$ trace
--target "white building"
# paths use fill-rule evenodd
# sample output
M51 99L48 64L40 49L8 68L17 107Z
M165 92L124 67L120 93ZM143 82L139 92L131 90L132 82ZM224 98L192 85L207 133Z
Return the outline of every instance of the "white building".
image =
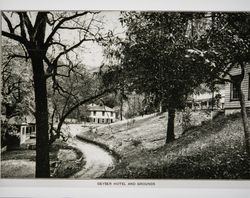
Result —
M240 107L241 109L239 98L239 93L236 88L236 84L234 83L226 82L225 89L225 113L226 115L238 112L240 112ZM245 99L245 105L248 111L249 111L250 107L250 64L248 64L245 69L245 75L243 80L241 84L241 88L243 93L244 93ZM231 77L227 76L225 77L226 79L235 78L237 79L241 73L241 69L239 68L232 68L229 73L230 73Z
M220 90L213 93L207 93L197 94L193 94L190 98L187 103L188 106L194 110L210 109L224 109L225 99L225 90L223 86ZM219 98L216 97L219 96ZM212 102L213 101L215 102Z
M88 106L89 115L88 117L88 121L95 123L105 124L110 123L116 122L115 121L116 117L113 109L103 105L103 106L92 104Z
M13 127L13 131L9 131L14 135L18 135L20 138L20 144L22 144L26 142L27 140L31 138L31 136L35 136L36 132L36 126L35 117L30 115L25 116L19 117L20 116L12 117L12 118L8 120L8 125L14 126Z

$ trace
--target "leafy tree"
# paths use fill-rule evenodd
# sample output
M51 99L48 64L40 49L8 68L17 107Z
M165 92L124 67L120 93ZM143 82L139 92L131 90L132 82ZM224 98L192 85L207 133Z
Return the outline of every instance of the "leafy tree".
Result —
M109 94L107 96L103 97L100 99L96 101L96 104L100 105L104 105L109 107L112 108L113 108L119 105L119 103L118 103L116 95L113 93Z
M187 35L190 31L190 22L193 16L192 14L188 13L149 12L124 12L121 21L127 27L125 41L118 42L116 52L110 51L119 59L118 66L128 80L127 86L129 90L134 91L140 94L145 93L148 95L154 95L155 103L163 102L168 110L168 125L167 130L166 143L173 141L175 139L174 130L175 111L184 108L187 96L192 93L194 88L204 81L205 71L202 65L198 68L193 60L187 56L187 51L192 45L192 39Z
M103 85L105 87L111 87L115 85L114 93L117 101L117 105L119 106L119 116L120 120L123 120L123 116L124 112L123 108L124 106L124 101L128 101L127 91L129 82L122 68L114 63L116 65L111 64L111 65L107 63L101 66L99 74L102 79ZM108 42L105 43L109 43L106 47L106 52L107 57L112 61L113 55L110 55L113 51L107 48L111 48L110 43L112 46L115 39L116 41L116 37L112 37Z
M193 58L199 63L205 65L209 68L207 75L209 75L208 84L220 82L235 83L238 91L244 130L246 150L250 157L250 134L249 125L247 119L247 115L245 101L245 97L244 93L241 88L241 85L245 75L246 71L246 67L250 60L250 17L249 13L210 13L206 15L210 22L210 25L207 26L205 31L197 42L196 49L191 53ZM229 71L235 68L240 69L241 73L237 79L232 76Z
M146 114L146 103L145 96L136 94L134 93L132 93L128 95L127 104L127 108L125 114L126 118L132 118L138 116L144 116L142 115Z
M34 112L34 105L32 99L34 98L32 88L33 90L32 84L31 73L29 69L30 63L27 59L27 61L19 57L22 52L21 46L6 39L1 40L3 44L2 51L2 65L1 69L2 85L1 89L2 99L1 101L3 113L5 114L7 119L16 116L26 115Z
M78 58L74 50L79 47L85 42L90 41L98 41L102 39L100 31L100 22L95 19L96 12L85 11L81 12L2 12L3 22L3 26L2 35L19 43L24 49L22 56L31 60L34 87L35 99L36 135L36 177L50 177L49 164L49 155L48 112L47 89L47 79L51 78L56 86L58 85L57 81L57 77L64 74L59 73L59 68L71 66L76 64L71 62L72 57ZM79 102L66 112L62 119L64 119L75 109L80 105L84 104L85 100ZM97 97L98 97L105 92L97 93ZM64 65L60 65L60 62L68 62ZM63 34L66 32L71 32L67 35ZM70 33L71 38L68 37Z

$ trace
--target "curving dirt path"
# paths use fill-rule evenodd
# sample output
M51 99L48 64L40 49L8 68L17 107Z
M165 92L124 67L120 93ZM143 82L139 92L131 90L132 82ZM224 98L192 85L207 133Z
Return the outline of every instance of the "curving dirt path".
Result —
M114 164L114 158L108 152L101 148L93 144L84 142L75 138L73 138L70 142L71 145L76 147L83 152L83 153L85 157L86 163L82 170L77 173L70 178L85 179L90 179L97 178L103 175L107 169L113 166Z

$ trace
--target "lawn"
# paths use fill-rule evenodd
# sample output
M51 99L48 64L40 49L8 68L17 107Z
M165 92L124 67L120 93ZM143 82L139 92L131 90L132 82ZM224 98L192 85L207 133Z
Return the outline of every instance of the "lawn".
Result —
M57 141L50 147L50 159L51 173L51 177L58 178L65 178L69 177L79 171L84 166L85 162L83 154L77 149L69 146L65 143L61 141ZM6 151L1 154L1 178L35 178L35 159L36 155L35 150L29 149L25 149L27 150L22 150Z
M153 115L137 119L109 125L98 128L96 132L83 132L81 136L106 145L119 154L121 159L115 168L107 173L104 177L109 178L156 178L207 179L250 179L250 164L244 149L244 139L242 123L239 115L235 115L227 117L221 116L212 121L207 121L201 126L194 127L181 136L182 131L181 126L177 123L175 129L178 139L171 143L164 145L166 129L166 114L160 115Z

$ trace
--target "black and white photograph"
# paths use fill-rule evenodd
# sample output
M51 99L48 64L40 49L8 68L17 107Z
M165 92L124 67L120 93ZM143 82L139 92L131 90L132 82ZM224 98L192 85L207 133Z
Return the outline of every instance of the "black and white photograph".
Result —
M15 11L1 11L1 178L14 179L30 179L41 178L77 180L106 179L100 185L109 184L110 179L148 179L147 185L153 185L153 179L232 180L250 180L250 174L250 16L250 12L221 12L205 11L201 12L116 10L42 11Z

